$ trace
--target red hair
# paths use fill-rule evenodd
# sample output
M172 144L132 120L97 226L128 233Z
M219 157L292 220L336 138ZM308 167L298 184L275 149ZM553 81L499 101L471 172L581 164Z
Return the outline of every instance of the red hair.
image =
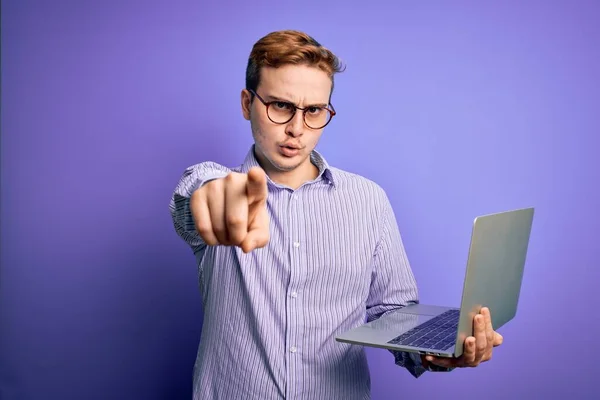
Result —
M344 68L338 57L306 33L294 30L283 30L270 33L258 40L254 45L248 60L246 71L246 89L256 91L260 81L260 69L265 66L276 68L287 64L306 65L317 67L328 74L332 81L332 91L334 74L342 72Z

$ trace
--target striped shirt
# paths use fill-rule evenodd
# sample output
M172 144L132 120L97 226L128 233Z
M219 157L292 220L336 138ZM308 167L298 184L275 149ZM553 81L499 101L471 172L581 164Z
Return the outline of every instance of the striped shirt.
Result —
M170 209L176 232L191 248L196 256L204 311L203 327L194 370L194 399L304 399L370 399L370 379L364 347L336 342L335 335L377 318L386 312L417 302L418 296L415 280L407 259L392 207L383 189L368 179L330 166L319 152L312 151L311 160L319 169L318 177L295 190L267 179L268 190L267 207L270 218L270 240L267 246L246 254L234 246L207 246L195 230L189 207L189 199L194 190L210 180L224 177L232 171L245 173L258 164L252 146L242 166L230 168L208 161L188 167L177 185L170 203ZM396 364L407 369L415 377L425 372L418 357L392 350Z

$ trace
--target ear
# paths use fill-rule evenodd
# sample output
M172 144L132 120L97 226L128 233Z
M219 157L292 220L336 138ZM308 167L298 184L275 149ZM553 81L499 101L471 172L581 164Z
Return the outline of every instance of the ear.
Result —
M251 94L248 90L244 89L243 89L241 93L241 104L243 117L247 120L250 120L251 98Z

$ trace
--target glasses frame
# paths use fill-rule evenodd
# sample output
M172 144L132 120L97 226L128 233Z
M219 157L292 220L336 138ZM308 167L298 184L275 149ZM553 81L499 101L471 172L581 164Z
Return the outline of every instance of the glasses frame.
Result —
M328 107L318 107L328 111L331 115L328 121L323 125L319 127L313 127L308 124L306 120L306 113L308 109L316 106L311 106L303 108L299 107L292 103L287 101L279 100L270 101L268 102L266 101L252 89L247 89L251 94L257 97L266 108L266 114L270 121L276 124L281 125L289 123L295 116L298 110L302 111L303 118L303 122L307 127L311 129L316 130L322 129L328 125L336 114L336 112L332 104L330 102ZM289 104L294 107L294 111L291 116L287 121L283 122L277 122L272 119L269 114L269 107L275 103L285 103Z

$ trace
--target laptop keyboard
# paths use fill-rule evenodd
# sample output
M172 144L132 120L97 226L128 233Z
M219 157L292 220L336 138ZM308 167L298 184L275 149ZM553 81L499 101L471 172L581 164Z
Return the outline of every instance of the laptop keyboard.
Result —
M429 349L444 350L450 348L455 343L460 312L461 310L453 309L445 312L412 329L393 339L387 343Z

